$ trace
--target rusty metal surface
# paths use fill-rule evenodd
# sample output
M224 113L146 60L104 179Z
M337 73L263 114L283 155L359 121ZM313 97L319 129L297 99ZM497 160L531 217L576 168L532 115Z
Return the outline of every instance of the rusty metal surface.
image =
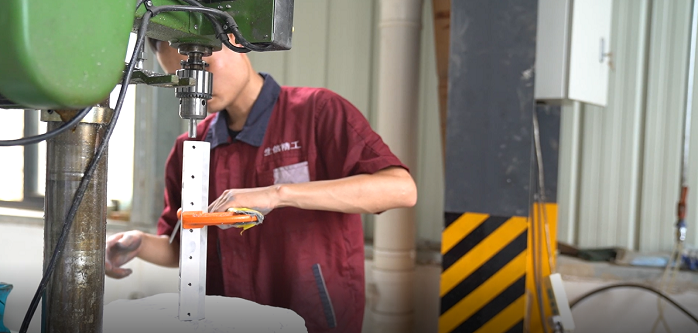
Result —
M75 333L102 332L102 326L104 283L104 259L106 228L106 194L107 159L105 155L100 161L76 215L63 253L57 264L43 298L42 332L71 332ZM97 124L80 123L75 129L64 133L47 143L47 168L45 206L44 251L44 269L55 247L74 194L78 187L83 174L106 130L106 126ZM48 131L59 127L63 122L48 122Z

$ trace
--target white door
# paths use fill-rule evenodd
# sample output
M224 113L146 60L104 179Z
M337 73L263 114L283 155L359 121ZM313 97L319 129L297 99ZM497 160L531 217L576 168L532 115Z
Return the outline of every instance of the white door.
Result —
M612 0L578 0L573 2L573 12L570 53L569 99L576 100L601 106L605 106L607 102L608 77L612 59L611 52L611 32Z

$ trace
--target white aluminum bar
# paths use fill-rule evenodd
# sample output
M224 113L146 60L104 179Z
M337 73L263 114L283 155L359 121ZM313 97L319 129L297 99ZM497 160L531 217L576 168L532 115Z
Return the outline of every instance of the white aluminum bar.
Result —
M206 272L207 250L207 227L197 229L180 229L181 240L180 255L179 320L184 321L200 320L205 318ZM200 211L207 212L208 206L208 194L210 151L210 144L206 142L194 141L184 141L183 153L182 188L182 211Z

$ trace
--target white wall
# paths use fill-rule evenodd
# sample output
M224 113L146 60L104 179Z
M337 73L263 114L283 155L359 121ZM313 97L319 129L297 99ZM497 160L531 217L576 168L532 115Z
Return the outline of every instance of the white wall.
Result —
M582 104L577 108L570 105L563 107L561 129L558 189L560 210L559 221L559 240L586 247L620 246L644 251L671 250L673 244L676 219L676 206L679 194L683 118L686 101L692 0L615 0L612 21L612 55L613 69L610 74L608 106L604 108ZM698 209L696 154L692 154L689 175L690 186L688 207L689 243L698 244L698 228L693 227ZM693 134L690 147L695 151L698 135Z

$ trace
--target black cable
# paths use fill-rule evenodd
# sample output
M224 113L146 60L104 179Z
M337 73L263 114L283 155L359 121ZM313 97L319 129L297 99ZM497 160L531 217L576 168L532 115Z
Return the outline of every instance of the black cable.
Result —
M272 46L261 47L253 44L248 41L242 36L234 19L229 13L214 8L194 6L177 6L167 5L165 6L149 7L154 16L162 12L181 11L195 12L217 16L223 18L226 22L227 28L235 37L237 42L250 50L260 52L271 50Z
M218 21L213 15L209 14L204 14L208 19L211 23L216 33L216 37L227 47L233 51L239 53L247 53L251 51L250 49L233 45L230 41L227 34L222 27ZM202 4L195 0L179 0L185 3L198 7L204 7Z
M69 121L65 123L58 128L49 132L42 134L34 136L11 140L4 140L0 141L0 147L13 146L21 146L39 143L42 141L51 139L59 135L69 129L74 127L78 123L89 113L92 107L88 107L81 110Z
M146 12L143 17L139 28L136 43L131 60L122 79L120 92L116 104L114 111L113 116L108 125L104 139L100 143L94 156L88 166L75 194L66 218L57 243L43 276L20 328L20 333L26 333L39 302L57 262L58 258L63 251L66 243L69 231L85 192L101 158L104 154L108 145L108 142L113 132L119 115L124 102L128 85L135 67L137 56L142 49L145 37L145 33L151 16L151 12Z
M671 304L690 318L698 325L698 318L691 313L685 308L673 300L666 294L652 287L640 284L628 283L624 283L622 284L616 284L603 287L593 290L581 296L574 301L570 303L570 309L572 309L581 302L586 299L592 296L597 294L611 289L620 288L637 288L652 292L661 297Z

